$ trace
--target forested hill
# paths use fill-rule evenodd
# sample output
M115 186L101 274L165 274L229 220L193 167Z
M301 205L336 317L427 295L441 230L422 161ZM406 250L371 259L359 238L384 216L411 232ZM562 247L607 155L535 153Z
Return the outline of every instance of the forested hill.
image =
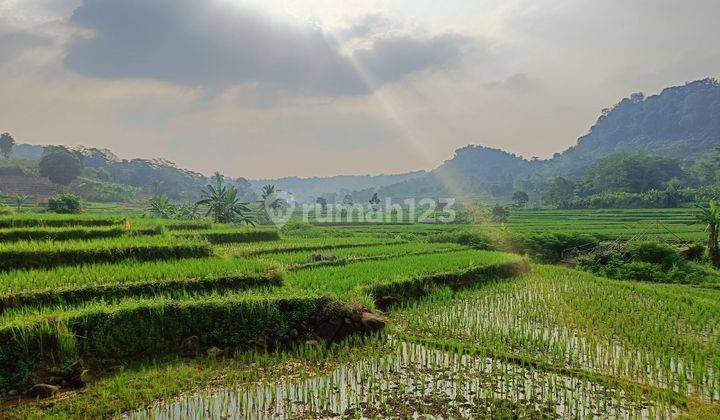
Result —
M720 83L714 79L706 79L664 89L660 94L646 97L640 92L622 100L612 107L602 110L599 118L587 134L579 138L576 145L548 160L528 161L521 157L498 150L479 146L468 146L457 150L454 157L423 177L383 188L380 192L393 196L445 195L462 193L475 196L508 197L519 182L543 183L556 176L579 178L585 176L590 168L603 158L616 153L643 152L652 155L675 158L686 165L707 154L720 145ZM455 186L456 192L449 191L448 184Z

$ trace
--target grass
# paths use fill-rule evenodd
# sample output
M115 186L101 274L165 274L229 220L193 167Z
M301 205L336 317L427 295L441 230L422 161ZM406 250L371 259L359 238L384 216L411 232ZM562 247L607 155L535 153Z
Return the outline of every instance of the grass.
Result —
M254 347L262 330L271 324L280 336L297 323L325 310L339 310L331 300L316 297L303 293L282 293L258 291L252 293L233 292L225 294L190 294L180 298L157 295L151 298L124 299L114 302L97 301L75 306L48 307L40 309L12 309L0 315L0 339L3 343L3 350L0 354L0 384L4 386L22 384L28 380L34 370L48 363L54 367L80 358L122 361L176 353L182 338L191 332L196 335L204 348L211 346L242 348Z
M85 240L120 237L126 235L156 235L162 233L159 227L153 228L149 227L129 230L121 227L61 227L57 228L39 227L23 228L0 229L0 243L7 242L30 241L56 241L79 240Z
M23 213L8 217L0 217L0 228L16 228L39 227L59 227L82 226L90 227L91 226L111 226L120 224L120 219L96 216L70 215L38 214Z
M64 265L74 265L98 262L114 262L130 259L149 261L153 260L211 256L212 252L208 244L197 240L159 236L155 237L124 237L86 241L25 241L0 244L0 271L6 271L14 269L47 268Z
M244 243L270 241L277 241L281 239L278 230L266 229L249 229L243 228L241 229L220 229L172 232L175 235L181 237L195 237L209 242L213 244Z
M478 267L509 262L519 262L523 259L505 253L469 250L445 254L440 258L433 255L410 255L387 260L361 262L337 267L319 267L307 270L300 270L288 273L286 277L286 287L291 290L305 290L320 294L329 294L343 300L354 300L372 306L373 302L369 301L368 286L391 283L395 283L437 275L456 273L461 273Z
M189 258L176 261L145 261L129 260L118 263L65 266L48 269L15 270L0 274L0 294L52 290L103 285L122 285L130 283L166 280L212 278L235 276L250 276L268 274L274 267L263 261L250 259L226 257L215 257L213 258Z
M361 246L353 247L333 248L325 250L311 251L306 250L263 254L257 257L266 260L279 263L288 268L299 268L316 266L325 263L336 264L369 259L394 258L412 254L425 254L466 250L465 246L449 243L404 243L385 245ZM330 258L336 258L328 261L316 261L311 257L318 255Z
M218 226L205 221L161 222L172 234L158 237L124 236L105 239L0 243L0 252L14 252L32 261L69 251L85 257L64 259L62 265L0 271L0 389L28 384L39 368L57 368L81 358L97 377L84 390L55 399L0 409L0 417L106 417L129 412L129 418L195 416L266 417L274 415L397 417L417 415L461 417L675 417L686 414L704 419L718 412L720 357L720 289L611 280L559 267L530 265L519 255L479 250L493 245L497 233L512 232L514 237L551 233L578 232L600 238L648 237L653 235L681 242L703 235L690 209L670 210L555 211L513 210L507 225L355 225L320 227L291 222L277 240L277 231ZM308 322L328 308L343 313L359 306L387 311L392 334L338 344L299 345L274 354L257 349L259 337L267 331L282 335L299 322ZM91 252L121 253L128 247L154 249L162 243L196 245L207 251L202 256L172 260L132 258L100 262ZM188 333L199 334L203 349L214 344L232 353L233 358L176 360L179 343ZM43 227L29 229L70 232L110 231L117 228L65 225L64 229ZM149 229L158 225L157 219L131 219L123 228ZM312 254L327 254L326 262L311 259ZM191 391L199 393L168 404ZM50 220L46 215L21 218ZM122 363L124 370L108 369Z

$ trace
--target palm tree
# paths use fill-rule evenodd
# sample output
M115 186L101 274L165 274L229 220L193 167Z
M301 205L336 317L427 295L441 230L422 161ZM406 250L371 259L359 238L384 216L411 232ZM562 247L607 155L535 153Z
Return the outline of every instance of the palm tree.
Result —
M720 223L720 207L715 199L709 201L708 207L696 205L700 210L698 216L698 220L707 225L708 236L707 251L713 266L720 267L720 253L718 247L718 226Z
M222 174L216 172L211 183L202 191L202 199L195 204L201 205L208 205L208 210L206 215L211 215L216 222L220 223L241 222L241 223L254 224L252 218L246 214L251 211L246 202L241 202L237 190L234 186L225 186Z
M261 196L263 201L267 200L270 197L275 193L275 189L276 189L274 185L269 184L262 187L262 189Z

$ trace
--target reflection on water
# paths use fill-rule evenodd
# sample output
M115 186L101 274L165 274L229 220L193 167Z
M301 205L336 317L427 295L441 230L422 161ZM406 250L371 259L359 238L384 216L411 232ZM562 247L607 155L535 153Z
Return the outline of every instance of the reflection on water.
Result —
M442 351L411 343L399 342L391 352L341 366L326 375L278 383L262 384L236 389L201 393L180 400L156 404L148 409L124 415L131 419L151 418L174 419L197 418L276 418L391 417L402 418L422 416L453 418L481 417L562 418L592 417L611 418L662 418L676 416L677 408L587 380L501 362L497 360Z

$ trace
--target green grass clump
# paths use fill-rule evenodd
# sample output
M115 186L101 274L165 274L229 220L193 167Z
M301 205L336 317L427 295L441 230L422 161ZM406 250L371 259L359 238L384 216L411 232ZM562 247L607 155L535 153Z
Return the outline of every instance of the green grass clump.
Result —
M121 227L62 227L58 228L38 227L32 228L24 228L0 229L0 243L5 242L30 241L56 241L79 240L86 240L117 237L125 235L155 235L160 233L160 229L156 228L146 228L127 230Z
M125 237L87 241L67 241L63 242L45 241L25 241L0 245L0 272L14 269L47 268L64 265L72 265L102 262L116 262L129 259L146 261L210 256L213 252L208 244L197 240L161 236L157 237Z

